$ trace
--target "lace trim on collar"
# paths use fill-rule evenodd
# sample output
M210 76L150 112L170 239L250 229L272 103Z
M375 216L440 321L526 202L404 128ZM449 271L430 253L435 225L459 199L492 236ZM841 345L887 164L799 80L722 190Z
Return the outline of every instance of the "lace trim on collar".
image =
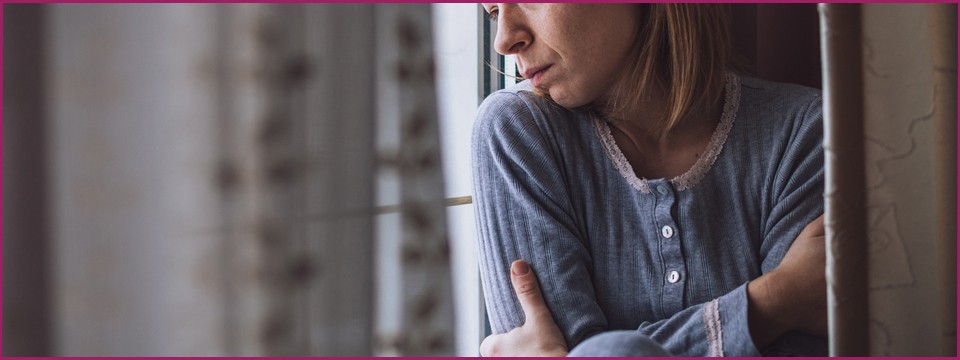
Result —
M705 155L698 159L696 163L687 171L669 181L677 191L682 191L693 187L705 177L721 152L739 108L740 100L740 79L736 74L726 73L724 106L720 122L712 135ZM598 117L593 115L592 119L595 129L608 156L620 173L633 188L643 193L651 193L647 178L638 178L633 169L617 145L606 122Z

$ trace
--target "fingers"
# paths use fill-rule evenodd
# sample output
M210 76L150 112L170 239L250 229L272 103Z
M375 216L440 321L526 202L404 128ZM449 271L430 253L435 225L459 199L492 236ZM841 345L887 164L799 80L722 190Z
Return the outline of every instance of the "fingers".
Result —
M517 296L525 315L527 323L543 321L548 319L552 321L551 315L543 299L538 282L535 275L529 265L522 260L517 260L511 266L511 279Z
M520 259L511 264L511 281L525 316L525 322L507 333L491 335L484 339L480 347L481 356L552 356L556 357L565 356L567 352L567 346L563 335L553 319L550 312L545 303L536 276L529 265Z

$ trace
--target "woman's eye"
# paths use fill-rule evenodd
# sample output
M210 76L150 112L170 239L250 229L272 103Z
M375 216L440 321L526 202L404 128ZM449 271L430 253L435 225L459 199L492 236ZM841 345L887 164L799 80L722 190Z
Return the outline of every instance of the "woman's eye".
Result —
M497 20L498 16L498 9L494 8L496 9L491 9L487 15L490 20L495 21Z

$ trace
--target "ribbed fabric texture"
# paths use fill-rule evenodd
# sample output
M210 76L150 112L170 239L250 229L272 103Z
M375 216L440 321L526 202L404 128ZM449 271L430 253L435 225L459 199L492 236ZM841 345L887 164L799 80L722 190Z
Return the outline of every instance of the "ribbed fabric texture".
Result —
M601 141L588 112L566 110L532 93L528 81L492 94L481 105L473 133L474 194L479 235L480 265L486 304L494 332L503 333L524 323L524 317L510 282L509 264L518 258L528 261L537 274L545 299L570 348L598 333L615 330L635 330L653 339L675 355L705 355L748 356L760 354L752 343L747 324L746 282L774 269L800 231L823 211L822 99L818 91L804 87L730 76L739 88L739 103L721 152L700 181L679 191L669 179L645 179L650 191L640 192L618 171ZM792 332L764 351L765 355L826 355L826 340ZM705 317L703 305L714 300L712 307ZM705 318L719 320L708 328Z

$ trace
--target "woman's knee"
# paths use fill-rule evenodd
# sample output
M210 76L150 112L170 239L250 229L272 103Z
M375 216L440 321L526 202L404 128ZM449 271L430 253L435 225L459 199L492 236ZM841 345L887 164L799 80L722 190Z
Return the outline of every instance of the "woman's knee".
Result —
M568 356L578 357L593 357L600 356L623 357L662 356L672 356L663 347L648 337L633 331L628 331L624 330L607 332L594 336L584 341L578 345L570 352Z

